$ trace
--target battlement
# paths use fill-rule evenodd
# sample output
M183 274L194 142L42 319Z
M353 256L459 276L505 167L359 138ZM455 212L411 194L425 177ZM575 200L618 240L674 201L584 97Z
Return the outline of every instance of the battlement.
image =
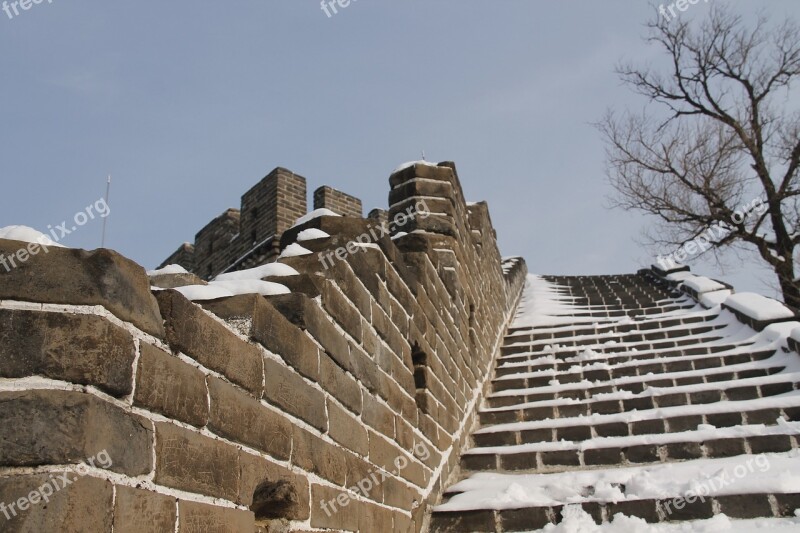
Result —
M210 222L196 234L194 244L184 243L161 264L159 268L172 264L177 264L204 279L210 279L221 273L246 269L275 260L280 251L280 241L282 234L307 212L307 187L305 178L282 167L277 167L258 183L242 195L240 209L230 208ZM326 208L343 216L362 218L362 200L328 186L322 186L314 192L314 209Z

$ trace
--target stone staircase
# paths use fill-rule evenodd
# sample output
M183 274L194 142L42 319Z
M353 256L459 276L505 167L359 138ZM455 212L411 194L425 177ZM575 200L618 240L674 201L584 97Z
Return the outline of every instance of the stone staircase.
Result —
M800 357L786 346L796 322L784 322L756 332L723 307L704 308L679 288L679 283L647 270L636 275L530 278L515 321L508 330L492 383L479 415L480 427L472 435L472 447L461 456L460 480L450 487L431 519L431 532L498 532L535 530L585 512L598 524L611 521L617 513L651 522L707 519L721 513L732 519L793 517L800 504ZM787 471L792 478L782 485L768 480Z

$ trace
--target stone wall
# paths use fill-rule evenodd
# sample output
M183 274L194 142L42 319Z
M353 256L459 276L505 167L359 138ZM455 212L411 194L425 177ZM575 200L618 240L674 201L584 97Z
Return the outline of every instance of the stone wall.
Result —
M9 272L0 271L0 453L0 514L3 531L138 531L225 532L338 530L372 532L424 530L427 512L458 463L502 337L524 283L525 265L521 260L501 262L486 204L466 205L454 165L417 165L393 174L390 216L424 204L437 215L419 216L383 235L374 219L319 217L281 235L280 247L286 247L303 228L317 227L331 236L301 243L314 254L281 259L301 274L272 280L285 284L292 293L278 296L242 295L194 304L174 290L153 291L142 267L109 250L86 251L52 248ZM12 254L25 243L0 240L0 253ZM67 486L51 490L63 475Z

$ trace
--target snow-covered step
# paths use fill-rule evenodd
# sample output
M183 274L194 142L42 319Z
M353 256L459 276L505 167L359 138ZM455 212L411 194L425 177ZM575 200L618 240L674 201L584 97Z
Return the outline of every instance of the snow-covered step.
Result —
M782 524L800 529L800 518L792 519L800 505L800 360L800 342L786 341L799 324L787 316L783 324L760 321L757 328L728 309L718 306L707 309L681 291L677 281L662 279L650 271L628 276L530 277L513 323L504 340L489 394L483 399L478 418L480 425L470 437L471 447L462 454L453 484L432 516L431 531L532 531L567 520L566 531L581 531L580 524L607 522L619 513L653 522L707 519L711 530L732 519L770 518L767 523L742 523L742 527ZM748 467L737 486L712 486L705 496L687 501L693 489L721 474L736 476ZM637 518L618 518L620 531L627 531Z

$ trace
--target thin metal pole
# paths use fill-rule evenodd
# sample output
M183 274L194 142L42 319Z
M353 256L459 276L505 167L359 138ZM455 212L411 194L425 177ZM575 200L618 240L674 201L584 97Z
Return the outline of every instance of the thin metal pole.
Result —
M107 180L107 184L105 197L105 201L107 208L111 207L108 205L110 194L111 176L109 173ZM101 244L101 248L105 248L106 231L106 227L108 216L103 218L103 224Z

